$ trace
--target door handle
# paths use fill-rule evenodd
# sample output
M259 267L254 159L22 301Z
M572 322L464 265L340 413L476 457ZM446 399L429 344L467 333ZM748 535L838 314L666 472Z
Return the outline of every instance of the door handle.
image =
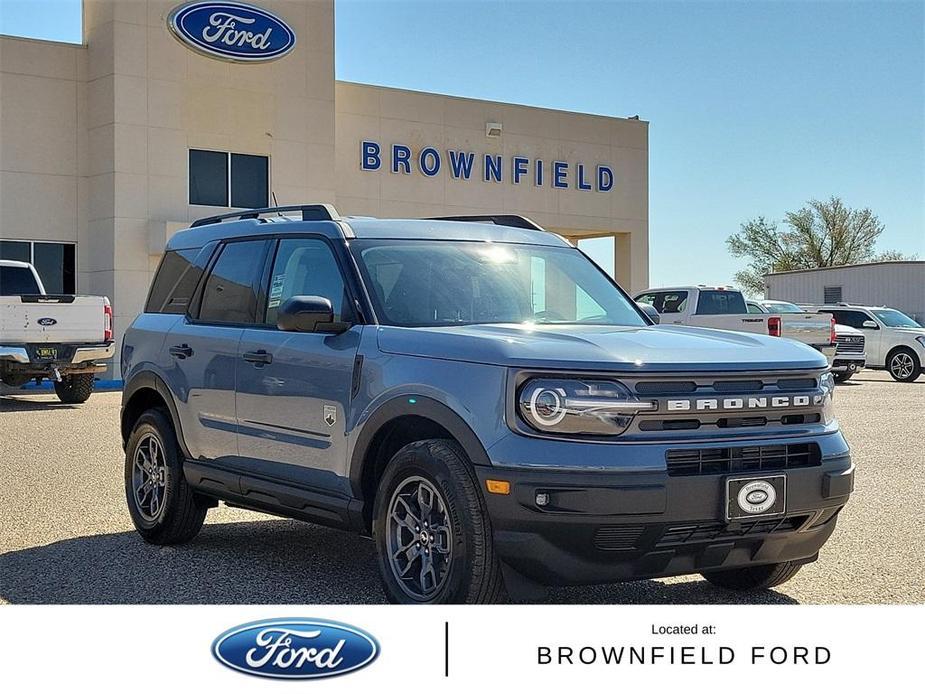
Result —
M171 346L169 349L170 354L179 359L184 359L193 355L193 349L189 345L184 343L185 344Z
M243 355L244 360L256 364L271 364L274 357L265 350L261 349L256 351L246 352Z

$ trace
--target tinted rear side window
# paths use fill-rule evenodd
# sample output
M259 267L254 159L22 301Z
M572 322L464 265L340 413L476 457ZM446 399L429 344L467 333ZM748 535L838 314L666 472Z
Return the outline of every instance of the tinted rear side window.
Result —
M866 314L858 311L838 310L825 310L824 312L833 314L837 323L854 328L861 329L865 321L870 319Z
M40 293L39 288L30 269L23 267L18 267L0 266L0 296L13 296L35 294Z
M657 292L644 294L636 297L636 301L647 303L653 306L658 313L680 313L685 310L688 293L685 291L674 291L670 292Z
M203 292L199 315L199 320L206 322L221 323L254 323L256 318L258 290L267 242L262 240L228 243L222 250L206 282Z
M195 261L201 249L184 249L166 253L157 271L149 296L145 311L149 313L164 313L181 314L186 312L203 270Z
M742 293L717 290L702 290L699 295L697 309L697 314L702 315L744 314L748 312Z

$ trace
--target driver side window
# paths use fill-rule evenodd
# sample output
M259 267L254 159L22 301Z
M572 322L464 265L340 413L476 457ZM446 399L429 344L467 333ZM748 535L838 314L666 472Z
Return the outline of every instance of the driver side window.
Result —
M280 305L293 296L317 296L330 299L333 309L335 322L352 320L352 313L340 269L329 246L319 239L289 238L280 240L270 277L265 324L275 325Z

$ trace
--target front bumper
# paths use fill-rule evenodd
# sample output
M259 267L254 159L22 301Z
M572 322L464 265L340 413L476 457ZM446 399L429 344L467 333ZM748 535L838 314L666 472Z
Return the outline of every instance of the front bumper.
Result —
M547 471L497 466L476 468L483 492L487 478L510 481L510 495L484 493L497 549L504 564L526 578L545 585L577 585L661 577L787 561L812 562L835 528L837 515L853 489L854 468L847 452L813 467L752 473L756 476L783 474L787 476L786 511L783 517L749 519L728 523L724 520L725 481L730 475L669 476L667 472L635 472ZM537 494L547 495L545 508L537 506Z
M830 370L835 373L857 373L863 370L866 365L866 355L862 354L842 355L837 354Z

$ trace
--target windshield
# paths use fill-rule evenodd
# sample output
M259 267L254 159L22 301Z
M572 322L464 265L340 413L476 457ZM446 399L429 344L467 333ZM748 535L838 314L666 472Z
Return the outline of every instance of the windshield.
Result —
M413 327L497 323L589 324L635 326L648 325L630 300L596 267L576 249L504 243L399 240L353 241L351 246L381 321L390 325Z
M41 293L32 271L28 267L14 266L0 266L0 296L12 296L40 294Z
M904 328L921 328L921 325L901 312L894 309L879 309L870 311L875 314L879 320L888 327L895 328L899 327Z

